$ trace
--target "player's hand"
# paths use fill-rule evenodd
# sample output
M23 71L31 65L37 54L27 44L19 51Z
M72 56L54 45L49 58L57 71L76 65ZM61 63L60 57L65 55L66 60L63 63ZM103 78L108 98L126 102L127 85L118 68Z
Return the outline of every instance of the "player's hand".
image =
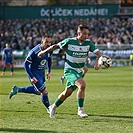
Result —
M88 69L88 67L86 66L84 66L83 71L82 75L83 74L84 75L87 73Z
M31 80L31 83L34 84L38 82L38 81L34 76Z
M100 68L98 64L99 63L95 63L94 68L95 70L99 70Z
M91 63L91 59L89 57L87 60L89 64Z
M51 75L48 71L47 75L47 79L50 80L51 76Z
M98 50L95 54L97 55L96 61L94 67L95 70L99 70L100 68L99 64L98 66L98 61L99 59L102 55L103 54L99 51Z

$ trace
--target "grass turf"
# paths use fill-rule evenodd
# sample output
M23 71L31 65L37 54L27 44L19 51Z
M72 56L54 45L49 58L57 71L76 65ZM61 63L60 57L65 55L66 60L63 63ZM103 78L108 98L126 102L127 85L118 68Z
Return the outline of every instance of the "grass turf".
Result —
M21 87L30 85L29 81L25 72L23 69L15 69L15 76L11 76L9 71L6 72L4 77L0 77L0 101L1 99L0 108L0 132L5 133L11 132L13 133L17 132L22 133L77 133L93 133L91 132L100 133L132 133L133 119L132 114L133 108L132 99L133 75L132 77L133 71L132 67L119 67L115 68L111 68L106 70L102 70L97 71L90 67L85 77L86 85L87 83L86 92L85 103L84 107L89 116L88 118L80 118L77 114L76 91L57 109L56 119L50 119L47 113L45 108L41 102L41 96L29 94L20 93L16 95L11 99L9 99L9 93L13 85L15 84ZM63 73L63 69L52 69L51 80L46 82L49 93L50 102L53 103L59 94L64 90L65 86L60 84L60 78Z

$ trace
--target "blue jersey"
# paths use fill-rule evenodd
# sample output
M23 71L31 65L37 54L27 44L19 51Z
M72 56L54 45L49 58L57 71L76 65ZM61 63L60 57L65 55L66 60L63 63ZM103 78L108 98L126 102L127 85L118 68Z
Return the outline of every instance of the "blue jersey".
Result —
M52 63L52 59L51 55L52 57L52 52L49 52L44 55L45 56L39 57L38 58L38 54L41 50L41 44L39 44L33 48L29 53L26 59L25 58L24 67L28 74L31 79L34 77L36 77L36 75L39 75L40 77L44 77L44 71L46 67L47 65L48 67L48 72L52 71L51 70Z
M13 59L12 48L5 48L4 51L4 57L5 63L12 63Z

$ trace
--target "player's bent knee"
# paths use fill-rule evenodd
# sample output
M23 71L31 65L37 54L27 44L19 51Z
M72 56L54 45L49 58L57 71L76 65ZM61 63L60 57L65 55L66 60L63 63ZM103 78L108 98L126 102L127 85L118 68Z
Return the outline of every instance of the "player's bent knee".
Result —
M81 91L85 91L86 85L87 84L81 84L79 87L79 88Z
M43 94L48 94L48 92L46 88L42 93Z

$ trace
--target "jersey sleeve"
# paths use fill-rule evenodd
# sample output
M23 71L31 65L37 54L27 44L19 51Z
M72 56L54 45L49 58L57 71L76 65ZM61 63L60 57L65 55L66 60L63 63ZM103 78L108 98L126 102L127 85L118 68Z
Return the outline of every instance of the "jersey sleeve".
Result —
M62 50L62 48L65 49L68 47L69 38L65 39L62 41L58 43L59 46Z
M32 53L33 54L29 54L26 59L24 63L24 67L28 75L31 79L34 77L31 71L30 65L31 65L33 60L34 60L35 55Z
M90 51L94 53L95 53L100 50L95 46L95 44L94 43L90 41Z

